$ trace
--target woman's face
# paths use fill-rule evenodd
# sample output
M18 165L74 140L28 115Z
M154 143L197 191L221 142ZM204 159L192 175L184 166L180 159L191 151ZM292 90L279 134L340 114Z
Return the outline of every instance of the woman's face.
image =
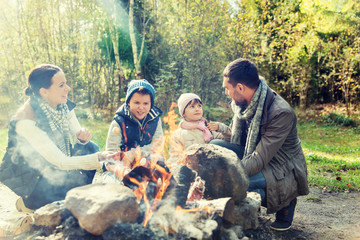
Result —
M66 83L66 79L64 74L62 71L58 71L52 78L52 84L48 89L42 88L40 90L40 94L45 101L53 108L56 109L57 105L60 104L65 104L67 101L67 97L68 93L71 89Z

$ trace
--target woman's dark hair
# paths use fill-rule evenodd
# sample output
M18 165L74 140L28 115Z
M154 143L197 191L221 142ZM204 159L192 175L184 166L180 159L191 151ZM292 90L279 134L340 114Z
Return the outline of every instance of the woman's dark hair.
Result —
M28 85L26 89L25 90L25 94L28 96L34 95L36 96L40 96L38 91L42 88L48 89L52 84L52 79L55 74L62 70L58 67L54 65L48 64L41 64L32 69L28 77Z

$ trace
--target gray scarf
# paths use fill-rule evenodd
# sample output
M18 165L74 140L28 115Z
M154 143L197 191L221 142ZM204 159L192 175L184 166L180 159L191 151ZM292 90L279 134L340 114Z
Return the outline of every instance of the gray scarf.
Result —
M49 104L40 98L37 98L39 106L44 113L54 137L54 142L63 153L68 156L71 156L70 145L69 127L68 118L69 110L67 104L59 104L56 110L52 108Z
M260 82L258 87L249 105L244 109L232 102L231 106L234 113L232 128L231 143L241 145L241 141L243 125L246 124L246 121L250 122L248 127L248 131L246 140L245 151L243 157L245 157L250 154L255 150L259 134L260 129L260 125L262 117L264 104L266 98L267 92L268 87L264 79L260 76Z

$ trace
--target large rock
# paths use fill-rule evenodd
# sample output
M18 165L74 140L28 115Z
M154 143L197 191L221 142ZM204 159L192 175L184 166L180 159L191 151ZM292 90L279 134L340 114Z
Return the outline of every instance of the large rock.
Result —
M258 219L259 211L261 204L261 199L260 194L253 192L248 192L247 197L239 203L240 204L235 205L234 212L234 224L236 224L242 226L243 230L253 229L257 229L259 225Z
M197 172L200 177L205 181L205 198L210 198L214 199L219 198L230 197L237 203L244 199L249 185L249 180L239 159L234 152L220 146L209 144L194 144L187 149L186 153L187 157L186 162L187 166Z
M57 226L61 224L62 220L62 216L66 211L65 204L64 206L64 201L57 201L52 203L51 203L44 206L38 209L34 212L34 222L36 226L43 226L47 227L52 230L54 230Z
M140 212L138 203L136 197L132 191L132 190L122 185L114 183L109 183L107 184L93 184L75 188L68 192L65 199L65 206L78 220L81 227L92 234L96 235L100 235L107 229L113 225L118 221L132 223L136 222Z

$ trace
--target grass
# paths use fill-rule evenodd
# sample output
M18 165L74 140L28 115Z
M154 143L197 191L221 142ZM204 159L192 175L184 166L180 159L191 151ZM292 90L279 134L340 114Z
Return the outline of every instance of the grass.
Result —
M355 128L332 126L313 124L315 123L303 123L298 125L299 134L305 154L308 167L308 180L311 185L327 188L328 190L343 191L360 191L360 141L359 128Z
M360 129L347 127L332 126L310 123L299 123L298 128L299 133L308 166L308 178L310 185L317 186L328 190L341 191L360 191ZM105 149L106 138L110 122L106 121L97 120L79 119L82 126L88 128L92 134L92 140L99 145L101 152ZM7 127L0 129L0 160L3 156L7 145Z
M92 135L92 139L91 140L96 143L99 147L100 151L104 151L105 149L105 145L108 131L110 124L110 122L98 120L88 119L79 119L81 126L89 129Z

